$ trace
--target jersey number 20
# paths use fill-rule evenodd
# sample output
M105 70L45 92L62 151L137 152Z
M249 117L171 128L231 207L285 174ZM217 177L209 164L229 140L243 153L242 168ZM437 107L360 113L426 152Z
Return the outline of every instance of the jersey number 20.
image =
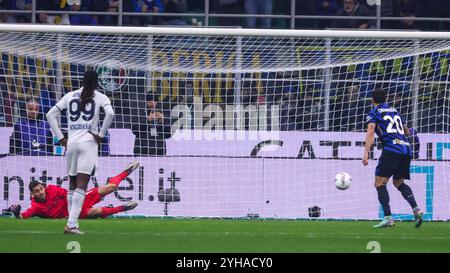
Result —
M386 131L387 129L387 133L398 133L402 135L404 135L404 129L401 120L400 116L396 115L392 118L393 117L387 115L382 118L385 120L389 120L390 123L388 125ZM395 126L397 128L394 128L394 124Z

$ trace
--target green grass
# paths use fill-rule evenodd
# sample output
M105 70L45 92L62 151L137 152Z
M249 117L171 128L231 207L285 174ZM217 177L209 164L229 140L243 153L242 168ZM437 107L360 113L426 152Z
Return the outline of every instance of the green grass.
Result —
M415 229L413 222L396 222L395 228L383 229L375 229L371 226L377 222L361 221L244 220L191 219L122 219L81 220L80 224L86 235L82 236L66 235L62 234L66 220L55 220L39 219L19 220L8 218L0 218L0 252L70 252L66 248L68 242L77 240L81 246L81 252L185 252L190 253L205 252L209 253L222 252L242 252L246 253L265 252L371 252L366 248L369 241L379 241L382 252L450 252L450 223L442 222L427 222L419 229Z

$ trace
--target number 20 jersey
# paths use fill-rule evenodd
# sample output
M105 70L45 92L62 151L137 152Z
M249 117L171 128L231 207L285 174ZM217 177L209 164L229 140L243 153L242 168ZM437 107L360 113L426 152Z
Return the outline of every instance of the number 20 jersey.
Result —
M381 140L383 147L383 152L389 152L411 156L411 151L410 144L405 134L403 125L404 123L402 119L397 111L394 107L390 107L387 103L382 103L375 107L369 114L366 119L366 123L375 123L376 125L375 131L377 135Z
M103 108L108 105L111 105L109 98L96 90L94 92L94 96L90 102L86 103L85 108L81 110L81 103L80 98L83 88L67 93L55 106L61 111L67 108L68 132L68 144L74 143L78 143L86 141L95 141L93 137L88 131L98 135L99 118L100 114L100 108Z

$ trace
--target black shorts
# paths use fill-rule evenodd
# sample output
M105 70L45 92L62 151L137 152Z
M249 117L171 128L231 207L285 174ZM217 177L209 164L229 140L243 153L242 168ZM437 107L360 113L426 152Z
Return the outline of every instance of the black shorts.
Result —
M411 156L407 155L400 154L388 152L383 152L379 160L379 162L376 168L375 175L377 176L390 178L392 175L394 179L399 179L403 178L409 180L410 178L410 170Z

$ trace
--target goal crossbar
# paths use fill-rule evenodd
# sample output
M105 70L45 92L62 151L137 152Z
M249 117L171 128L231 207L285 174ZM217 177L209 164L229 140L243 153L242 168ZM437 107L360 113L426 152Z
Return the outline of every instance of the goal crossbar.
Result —
M0 24L0 32L23 32L68 33L74 33L87 34L91 33L100 34L115 34L130 35L134 34L143 35L163 35L186 36L230 36L253 37L282 37L305 38L332 38L365 39L439 39L450 40L450 32L430 32L408 31L390 31L344 30L317 30L265 29L218 28L166 27L120 27L98 26L73 26L51 25L13 24Z

